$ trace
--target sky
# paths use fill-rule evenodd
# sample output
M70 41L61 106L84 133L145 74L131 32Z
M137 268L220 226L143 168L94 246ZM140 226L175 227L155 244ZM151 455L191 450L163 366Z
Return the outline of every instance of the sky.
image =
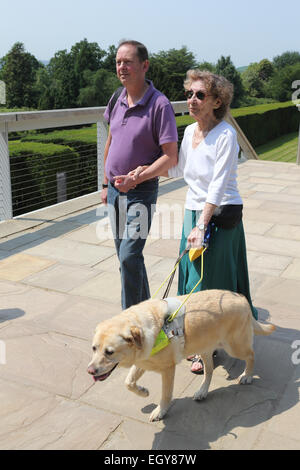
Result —
M26 51L31 53L39 60L49 60L57 51L65 49L69 51L74 44L86 38L90 42L97 42L102 49L107 50L109 45L117 45L121 39L135 39L145 44L150 53L186 46L193 53L199 62L204 61L216 63L220 56L230 56L236 67L248 65L266 58L270 60L286 51L300 51L300 0L195 0L191 1L167 0L40 0L0 0L0 59L8 52L15 42L23 42Z

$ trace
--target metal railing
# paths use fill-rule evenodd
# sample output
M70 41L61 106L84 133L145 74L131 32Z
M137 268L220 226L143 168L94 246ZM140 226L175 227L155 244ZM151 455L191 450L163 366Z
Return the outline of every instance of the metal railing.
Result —
M46 207L73 197L84 194L99 191L103 180L103 173L104 151L108 128L103 116L106 107L87 108L25 112L0 113L0 221L7 220L22 213L30 212L37 208ZM72 126L79 126L96 123L96 143L93 148L77 149L69 152L64 164L51 169L48 180L44 178L42 183L37 183L36 178L32 179L30 176L34 170L31 167L28 171L28 162L35 167L35 171L40 174L48 170L42 167L42 163L38 154L32 155L26 159L26 165L21 158L13 159L9 149L9 133L45 129L62 128ZM237 130L239 143L246 158L257 158L256 153L230 114L227 119ZM81 179L86 165L92 165L89 174L96 173L96 177L93 182L88 183L88 189L84 187ZM171 102L176 115L187 113L187 103L183 102ZM43 199L42 195L43 191L47 194L47 199ZM62 162L63 158L58 155L58 161ZM75 157L75 153L80 154L80 158ZM19 182L22 181L22 189ZM62 144L67 146L66 141ZM70 147L74 146L70 142Z

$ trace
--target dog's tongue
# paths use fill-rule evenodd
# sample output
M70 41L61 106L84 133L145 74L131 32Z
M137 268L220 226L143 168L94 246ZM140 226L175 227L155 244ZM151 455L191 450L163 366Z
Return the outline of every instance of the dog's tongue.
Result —
M100 381L102 381L106 379L110 374L110 372L107 373L100 376L96 376L96 377L94 376L93 378L95 382Z
M115 369L118 365L118 363L116 363L114 367L108 372L99 376L93 376L93 378L95 382L99 381L103 381L109 377L110 375Z

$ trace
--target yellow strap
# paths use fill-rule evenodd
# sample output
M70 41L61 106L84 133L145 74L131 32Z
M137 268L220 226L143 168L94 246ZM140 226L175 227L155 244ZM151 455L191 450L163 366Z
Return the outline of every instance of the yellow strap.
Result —
M157 290L152 296L151 298L154 299L157 294L163 286L169 279L175 271L181 260L181 257L178 262L175 264L174 268L168 276L163 282Z
M176 316L182 307L186 302L192 294L197 287L201 282L203 278L203 267L204 269L203 255L207 248L208 247L205 247L201 254L201 274L200 279L196 284L189 294L187 296L180 306L178 308L168 319L169 322L171 322Z

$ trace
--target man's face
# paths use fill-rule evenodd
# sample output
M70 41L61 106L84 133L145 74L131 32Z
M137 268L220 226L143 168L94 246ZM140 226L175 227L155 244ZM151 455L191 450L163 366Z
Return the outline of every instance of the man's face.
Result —
M149 61L140 62L136 51L136 47L131 45L123 45L118 49L116 59L116 67L117 75L123 86L127 87L126 86L141 82L145 80L145 75L149 67Z

